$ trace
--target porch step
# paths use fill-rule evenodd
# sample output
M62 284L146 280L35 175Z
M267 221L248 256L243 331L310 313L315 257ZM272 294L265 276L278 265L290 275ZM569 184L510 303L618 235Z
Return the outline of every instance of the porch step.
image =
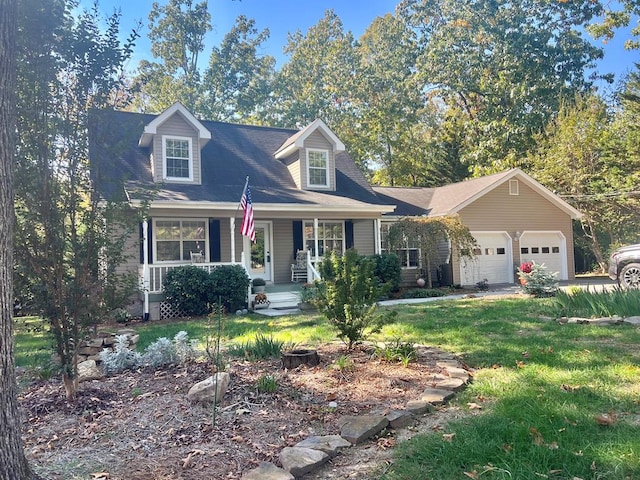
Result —
M275 292L271 293L267 291L267 297L270 302L269 309L280 308L296 308L299 301L298 295L294 292L286 291L288 292Z

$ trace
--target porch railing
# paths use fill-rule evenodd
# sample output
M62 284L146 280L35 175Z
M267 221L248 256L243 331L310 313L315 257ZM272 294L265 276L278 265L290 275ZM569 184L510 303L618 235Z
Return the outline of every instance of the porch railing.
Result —
M210 273L213 270L221 266L228 265L240 265L246 268L242 262L217 262L215 263L192 263L163 265L148 265L149 272L148 291L150 293L158 293L162 292L164 282L167 272L173 269L187 265L191 265L205 270ZM139 269L139 278L141 279L142 289L144 292L144 266L141 265Z

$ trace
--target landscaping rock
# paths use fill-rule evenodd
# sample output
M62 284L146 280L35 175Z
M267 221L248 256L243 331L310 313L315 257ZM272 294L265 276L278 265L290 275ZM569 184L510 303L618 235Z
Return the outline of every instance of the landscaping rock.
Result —
M623 320L624 323L632 324L633 325L640 326L640 316L632 316L624 319Z
M241 477L241 480L294 480L295 478L292 474L268 462L262 462L258 467L248 472Z
M193 402L212 403L216 400L220 402L226 393L230 379L229 373L225 372L219 372L203 381L192 386L187 395L188 399Z
M414 415L421 415L425 413L430 412L433 406L433 405L426 401L420 400L412 400L407 403L406 408L408 412L412 413Z
M389 426L394 429L398 429L403 428L409 425L413 422L414 417L409 411L403 410L394 410L385 416L389 422Z
M467 382L460 378L449 378L445 380L439 381L434 385L436 389L453 390L451 391L457 392L463 389Z
M354 444L360 443L375 435L384 429L389 423L386 417L381 415L364 415L360 416L348 416L344 417L340 420L341 428L340 435L345 439Z
M445 403L446 401L454 396L454 392L449 390L438 389L434 389L428 388L422 393L421 400L432 404L433 405L439 405Z
M457 367L447 367L446 370L447 374L451 377L456 378L460 378L464 380L466 382L469 378L469 374L465 369Z
M308 448L294 447L285 447L280 453L279 458L284 470L288 471L295 477L300 477L314 470L329 460L329 455L321 451Z
M309 448L321 451L332 457L336 456L340 449L351 447L351 443L343 438L339 435L329 435L325 436L312 436L296 444L295 447L304 448Z
M80 383L86 381L102 379L103 375L97 366L96 362L93 360L89 360L78 363L78 382Z

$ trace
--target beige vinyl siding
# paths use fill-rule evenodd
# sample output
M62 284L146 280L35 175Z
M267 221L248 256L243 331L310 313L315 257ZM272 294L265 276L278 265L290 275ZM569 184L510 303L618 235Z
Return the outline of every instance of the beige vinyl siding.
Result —
M163 168L163 136L189 137L191 140L193 167L193 182L189 183L201 184L201 163L200 144L197 130L192 125L182 118L180 114L176 113L159 126L156 134L153 139L153 145L152 152L154 179L155 182L162 182L164 173Z
M360 255L373 255L375 252L374 220L360 220L353 222L353 231L354 247Z
M273 274L273 279L274 283L290 283L291 279L291 265L293 262L293 224L291 220L274 220L272 231L273 240L271 252L272 256Z
M288 169L298 189L302 189L301 167L301 163L299 153L298 151L297 153L287 158L284 162Z
M486 231L507 232L512 239L513 257L514 267L520 263L520 254L519 243L515 240L516 232L531 231L560 231L566 237L568 278L575 279L572 221L569 215L535 191L524 182L519 181L519 195L510 195L508 181L487 193L479 199L464 208L459 212L462 222L472 231ZM457 259L453 266L454 278L454 283L459 283L459 263Z
M307 189L335 191L336 187L335 174L335 157L332 145L320 132L316 131L312 133L305 139L304 146L301 153L300 174L302 188ZM307 168L307 149L312 149L327 150L328 154L328 179L329 187L308 187Z

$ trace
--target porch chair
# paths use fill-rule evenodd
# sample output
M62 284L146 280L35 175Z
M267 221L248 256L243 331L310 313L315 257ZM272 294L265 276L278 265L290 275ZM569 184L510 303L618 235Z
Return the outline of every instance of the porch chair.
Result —
M295 259L295 263L291 264L291 282L307 281L307 254L306 250L298 250Z
M203 263L205 262L205 258L203 252L197 251L199 252L190 252L190 256L192 264L193 263Z

